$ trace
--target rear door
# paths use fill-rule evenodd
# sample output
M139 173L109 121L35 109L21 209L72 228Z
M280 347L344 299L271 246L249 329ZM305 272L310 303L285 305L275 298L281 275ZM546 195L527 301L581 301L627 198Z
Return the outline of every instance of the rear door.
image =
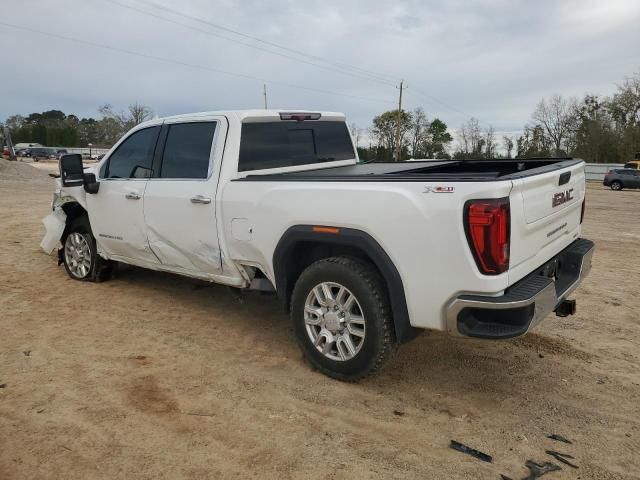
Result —
M215 193L227 125L225 117L200 117L192 120L167 121L160 136L159 147L155 162L157 172L147 185L144 198L144 214L149 245L162 264L173 270L199 276L221 273L222 267L216 220Z
M161 126L154 126L134 131L120 143L114 152L110 154L100 172L100 188L97 194L86 195L89 215L92 230L98 241L100 246L111 258L136 259L157 264L157 260L148 246L143 215L143 198L148 179L152 173L152 162L157 139Z
M511 204L511 243L509 281L513 283L543 264L579 237L582 204L585 194L584 162L580 162L560 169L524 177L513 181L513 189L510 196Z

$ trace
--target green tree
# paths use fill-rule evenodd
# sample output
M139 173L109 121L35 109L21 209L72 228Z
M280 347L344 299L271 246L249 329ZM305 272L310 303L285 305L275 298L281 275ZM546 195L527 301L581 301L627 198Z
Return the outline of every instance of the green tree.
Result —
M378 145L376 160L380 161L393 161L393 153L396 148L396 133L398 113L397 110L391 110L374 117L371 133ZM401 158L407 158L408 136L412 126L412 117L410 113L403 110L400 113L400 138Z

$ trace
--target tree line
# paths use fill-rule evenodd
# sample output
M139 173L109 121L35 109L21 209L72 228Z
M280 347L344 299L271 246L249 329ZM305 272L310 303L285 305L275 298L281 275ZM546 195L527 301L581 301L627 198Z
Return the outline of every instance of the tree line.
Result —
M384 112L374 117L368 130L351 123L350 129L361 159L367 161L393 161L397 142L400 141L400 159L405 160L410 158L459 159L515 158L569 156L582 158L589 162L610 163L625 163L640 153L640 72L625 79L611 96L586 94L580 99L555 95L541 100L533 111L521 134L516 136L504 135L499 139L493 126L483 126L477 118L471 118L461 125L454 136L443 121L437 118L429 119L422 107L409 112L393 110ZM26 116L14 115L6 119L4 126L8 127L14 143L37 143L50 146L85 147L90 143L97 147L110 147L130 128L153 117L151 107L134 103L125 111L116 112L109 103L98 107L100 118L79 118L73 114L67 115L59 110L51 110Z
M152 118L154 112L147 106L135 103L130 105L126 111L115 111L110 104L105 104L97 108L101 118L80 118L72 114L67 115L59 110L51 110L38 113L33 113L27 116L14 115L7 118L3 126L8 127L13 143L37 143L47 146L86 147L90 144L96 147L109 148L127 131L134 126Z
M362 147L356 141L361 159L372 161L392 161L397 141L397 126L399 117L401 159L418 158L459 159L519 158L562 156L578 157L594 163L625 163L640 154L640 72L625 79L611 96L586 94L580 99L573 97L567 98L557 94L541 99L533 111L521 134L516 136L504 135L499 139L493 126L482 126L479 120L473 117L462 124L456 133L456 142L445 123L438 119L428 120L422 108L418 108L411 112L391 110L374 117L371 127L365 131L351 125L352 134L357 141L366 131L370 144Z

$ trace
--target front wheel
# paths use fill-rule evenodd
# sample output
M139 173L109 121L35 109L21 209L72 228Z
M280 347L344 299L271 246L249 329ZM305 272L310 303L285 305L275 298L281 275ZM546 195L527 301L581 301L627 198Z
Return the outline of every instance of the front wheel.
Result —
M92 233L87 217L80 217L74 221L63 239L62 258L66 272L72 279L82 281L103 281L110 277L111 271L111 263L101 257L97 253L96 243Z
M393 327L388 299L383 282L376 270L369 264L355 259L339 257L332 257L315 262L302 273L295 286L292 297L291 314L296 338L305 356L313 366L328 376L345 381L357 381L377 371L387 359L394 345Z
M613 181L610 186L611 189L615 191L619 191L622 190L622 183L618 181Z

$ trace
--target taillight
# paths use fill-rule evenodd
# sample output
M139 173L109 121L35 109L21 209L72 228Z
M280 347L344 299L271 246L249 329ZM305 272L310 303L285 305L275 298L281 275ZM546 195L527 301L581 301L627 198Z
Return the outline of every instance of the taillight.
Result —
M581 210L580 222L582 225L583 221L585 212L586 202L586 196L585 196L582 203Z
M495 275L505 272L509 268L510 238L510 210L509 197L497 199L471 200L466 202L464 218L467 239L477 265L482 274Z

